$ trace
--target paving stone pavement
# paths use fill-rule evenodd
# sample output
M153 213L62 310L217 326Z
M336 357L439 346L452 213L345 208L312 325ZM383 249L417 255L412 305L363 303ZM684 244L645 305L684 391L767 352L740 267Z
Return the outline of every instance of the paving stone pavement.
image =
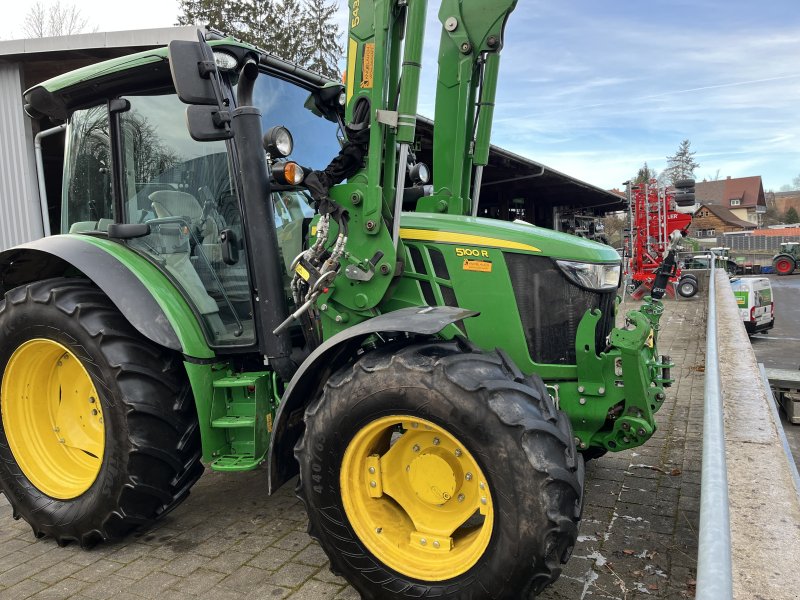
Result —
M135 534L125 540L84 551L72 545L61 549L50 539L36 540L25 522L13 520L6 498L0 495L0 600L43 599L129 600L146 598L179 599L185 598L297 600L358 599L358 594L342 579L331 574L323 551L306 534L306 516L289 483L271 498L266 496L266 477L263 471L235 474L205 473L187 501L151 529ZM668 302L660 348L676 362L676 382L659 414L659 429L647 445L631 451L608 455L587 464L586 495L578 545L559 580L539 596L542 600L693 598L699 506L703 385L705 298Z

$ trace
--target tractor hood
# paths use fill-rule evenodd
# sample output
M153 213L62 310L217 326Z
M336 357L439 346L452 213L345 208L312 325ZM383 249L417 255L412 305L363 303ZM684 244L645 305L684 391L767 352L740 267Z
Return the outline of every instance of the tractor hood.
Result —
M400 234L404 240L430 241L440 243L449 243L467 246L494 247L507 251L540 255L560 259L584 262L607 263L620 262L619 254L610 246L565 233L559 232L522 222L509 222L492 219L463 216L416 213L403 213Z

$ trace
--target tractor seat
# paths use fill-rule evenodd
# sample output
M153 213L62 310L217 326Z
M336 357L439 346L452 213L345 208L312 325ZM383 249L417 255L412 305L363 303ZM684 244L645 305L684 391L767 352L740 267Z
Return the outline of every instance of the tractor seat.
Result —
M203 209L198 200L192 195L188 193L174 190L161 190L150 193L149 197L153 208L158 218L162 218L176 216L186 217L190 222L194 223L200 220L203 215Z

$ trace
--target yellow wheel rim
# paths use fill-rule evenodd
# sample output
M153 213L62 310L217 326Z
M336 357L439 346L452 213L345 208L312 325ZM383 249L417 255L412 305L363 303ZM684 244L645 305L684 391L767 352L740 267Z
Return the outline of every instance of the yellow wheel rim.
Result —
M343 506L353 529L369 551L390 568L408 577L426 581L443 581L463 574L475 565L489 545L494 521L493 503L487 480L474 458L454 436L433 422L405 415L382 417L361 428L348 445L343 458L340 479Z
M7 363L0 388L0 413L4 430L12 453L21 470L34 486L50 497L62 500L76 498L88 490L96 479L101 467L105 443L105 435L102 410L96 389L86 369L70 350L55 341L44 339L33 339L19 346Z

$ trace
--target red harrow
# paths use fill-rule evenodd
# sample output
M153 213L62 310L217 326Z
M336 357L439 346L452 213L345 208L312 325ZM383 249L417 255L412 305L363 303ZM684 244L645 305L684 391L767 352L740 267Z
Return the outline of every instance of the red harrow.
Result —
M638 299L652 292L657 272L667 275L669 284L664 286L666 294L674 298L676 287L679 295L691 298L697 291L697 280L692 274L683 275L675 262L672 247L681 237L685 236L692 219L691 214L677 212L673 206L690 206L694 204L694 179L678 180L673 188L660 188L654 178L648 182L630 186L628 191L630 210L631 236L629 243L631 254L628 270L631 286L631 298Z

